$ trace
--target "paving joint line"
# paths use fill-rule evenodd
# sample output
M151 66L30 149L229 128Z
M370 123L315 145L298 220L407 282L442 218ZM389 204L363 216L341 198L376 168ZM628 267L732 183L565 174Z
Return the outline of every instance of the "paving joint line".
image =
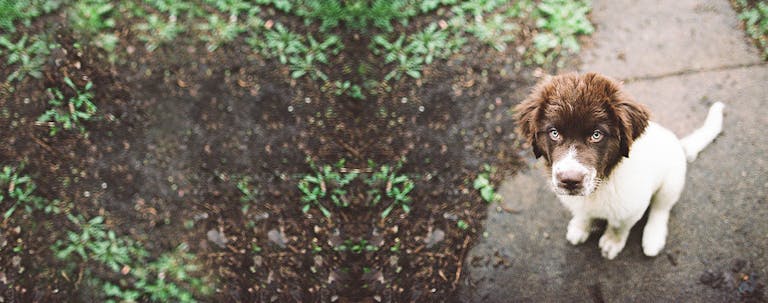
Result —
M678 71L666 73L655 75L649 75L634 77L630 77L621 79L622 82L627 83L642 81L657 80L672 77L689 75L701 73L710 72L724 71L745 68L760 66L764 66L768 67L768 62L762 62L743 63L742 64L719 66L710 68L690 69L686 69Z

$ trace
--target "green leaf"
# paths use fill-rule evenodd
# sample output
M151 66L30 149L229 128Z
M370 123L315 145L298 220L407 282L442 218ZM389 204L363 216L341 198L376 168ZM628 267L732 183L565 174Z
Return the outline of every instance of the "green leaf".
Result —
M331 216L331 214L329 210L327 209L322 205L318 203L318 206L321 211L325 217L330 218Z
M486 187L490 185L489 180L488 180L486 175L485 174L482 174L478 175L474 182L473 187L476 189L480 189Z
M386 218L390 213L393 209L394 207L394 203L393 203L382 212L381 215L382 218Z
M485 187L483 187L480 191L482 198L487 202L493 202L495 197L495 193L493 187L489 186Z

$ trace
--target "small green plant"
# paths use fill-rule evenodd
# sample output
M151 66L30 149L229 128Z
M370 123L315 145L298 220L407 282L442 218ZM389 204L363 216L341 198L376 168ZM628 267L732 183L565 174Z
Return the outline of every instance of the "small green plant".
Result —
M38 123L47 123L50 127L50 135L53 136L62 129L67 130L75 128L79 129L80 133L84 134L87 132L81 122L91 120L96 112L97 108L92 101L93 95L90 91L93 84L89 81L81 91L67 76L64 79L65 84L73 90L74 96L67 99L61 91L55 88L49 88L47 91L50 97L49 104L54 107L48 110L37 119Z
M554 62L556 57L565 52L576 53L581 49L576 36L583 34L591 34L594 30L594 28L588 19L587 15L591 9L589 1L573 0L544 0L535 8L535 15L537 16L536 25L540 31L534 38L534 49L533 60L538 64L544 64Z
M246 213L250 207L253 202L254 204L257 200L258 191L256 190L254 186L250 185L251 177L243 177L237 182L236 186L242 195L240 201L243 205L240 210L244 213Z
M38 79L42 77L42 68L50 52L49 49L55 47L47 43L39 36L33 36L29 44L27 44L29 37L25 34L19 40L14 43L9 40L5 35L0 35L0 55L4 54L7 56L6 63L7 66L17 65L19 67L11 73L6 80L7 84L13 81L21 81L27 74ZM3 53L2 48L6 48Z
M457 0L425 0L420 3L419 7L421 12L424 13L437 9L440 6L452 5L457 3Z
M341 173L337 171L330 165L325 165L320 168L316 167L310 160L310 165L314 173L303 176L299 182L298 187L302 194L302 200L305 204L302 208L302 212L307 213L312 205L316 205L326 218L331 216L330 211L323 205L321 200L329 195L331 200L337 207L347 207L350 203L347 196L347 191L344 187L353 181L358 176L358 172ZM346 162L342 159L335 165L336 169L341 169Z
M241 33L246 31L246 28L242 25L238 23L236 18L230 18L229 20L225 20L214 14L209 16L207 22L199 24L197 28L202 32L201 39L207 43L207 51L212 52L221 46L234 40Z
M230 16L237 16L243 13L249 16L253 16L257 14L260 10L259 6L250 4L248 1L238 0L205 0L206 3L213 5L216 9L229 15Z
M367 239L361 239L358 241L354 241L350 239L346 240L341 244L334 248L334 250L339 251L351 251L352 253L359 254L364 251L371 252L378 251L379 247L368 243Z
M81 31L85 31L90 33L95 34L108 29L114 28L115 24L115 20L112 15L114 11L115 5L107 0L78 0L72 7L70 19L73 27Z
M195 291L205 296L212 291L207 280L191 275L200 269L194 262L194 255L187 253L187 246L184 242L171 252L162 254L156 259L150 261L148 252L141 245L127 237L118 237L114 231L107 229L103 216L97 216L87 220L81 215L66 215L79 231L68 231L66 240L57 240L51 248L57 258L67 262L69 271L77 264L90 261L102 266L115 273L119 273L119 281L107 280L95 276L87 266L85 272L90 282L101 288L106 302L134 302L143 297L162 302L195 302L194 295Z
M337 54L343 46L339 37L335 35L328 35L322 40L315 39L313 35L302 36L293 32L278 22L273 28L265 32L263 39L257 35L246 39L246 42L266 57L276 57L282 64L288 64L291 70L291 77L298 78L308 74L314 80L320 79L324 81L329 80L326 74L319 69L320 64L328 64L330 56Z
M156 14L151 14L146 19L146 23L140 23L133 27L141 33L138 36L140 40L146 43L145 46L148 51L152 52L160 46L174 40L177 36L185 31L185 29L182 25L178 24L176 17L172 15L167 21L162 17Z
M747 33L756 43L761 50L763 58L768 60L768 4L764 1L754 1L752 5L749 5L751 1L743 0L737 0L733 2L741 11L738 17L745 22L745 29Z
M472 0L470 1L464 1L459 4L453 8L453 12L459 15L463 15L466 11L474 17L482 16L482 14L491 12L502 5L506 4L510 1L504 0Z
M274 25L273 29L266 31L263 38L256 36L247 39L246 41L253 47L260 50L260 53L270 56L277 57L282 64L286 64L289 57L300 54L303 47L301 40L301 36L291 31L279 23Z
M7 219L12 216L16 209L20 206L24 206L25 210L30 213L36 209L44 209L47 207L55 207L48 212L58 211L57 204L46 204L44 199L32 194L36 188L30 177L26 175L20 175L19 171L23 170L23 166L19 168L15 168L10 166L4 166L0 174L0 203L3 203L6 197L13 203L3 214L3 219Z
M489 203L497 201L501 199L501 196L496 193L494 188L490 181L490 175L494 173L494 168L487 164L484 164L484 171L477 176L473 183L474 188L480 191L480 195L485 201Z
M0 0L0 29L10 32L15 32L16 28L15 22L18 21L25 26L30 26L33 19L45 13L49 13L57 9L61 5L61 0Z
M452 54L459 50L466 40L458 35L450 37L448 31L439 30L437 24L432 23L421 31L409 36L401 35L396 39L390 42L384 35L377 35L373 37L370 47L375 54L384 56L384 63L394 63L395 67L384 78L385 82L392 79L399 80L404 74L416 79L421 78L421 72L424 64L431 64L435 58L446 59Z
M102 216L97 216L87 221L80 215L76 216L71 214L67 214L68 219L77 226L80 226L80 232L67 231L67 241L57 240L52 247L55 256L60 259L67 259L73 253L77 253L82 259L87 261L90 255L87 251L95 240L100 240L107 237L107 233L103 225L104 220Z
M171 16L181 17L182 15L195 16L202 16L203 12L199 6L193 2L189 1L165 0L145 0L141 2L143 2L163 13L165 13Z
M384 52L385 63L394 63L396 67L384 77L385 82L393 79L398 80L405 74L417 79L421 77L422 64L424 64L425 58L421 56L416 56L407 51L403 45L405 35L402 35L397 39L392 42L387 41L385 37L380 35L376 35L373 40L373 43L384 48ZM374 53L382 53L378 48L374 48Z
M517 25L514 23L508 22L506 16L499 14L500 15L495 15L487 21L478 21L471 25L468 29L478 40L491 46L498 51L503 51L506 49L507 43L513 41L515 36L509 33L518 29Z
M342 21L345 27L354 30L366 30L369 24L388 32L393 30L392 21L399 21L404 24L410 16L414 16L417 12L412 2L407 0L321 0L319 1L304 1L296 10L297 15L304 18L308 22L315 21L319 21L321 31L326 31L339 26Z
M353 98L360 100L366 99L364 94L363 94L361 86L357 84L353 84L349 81L334 81L335 90L333 91L335 95L340 96L346 94Z
M469 228L469 224L465 221L463 219L459 219L457 222L457 227L463 230L467 230Z
M452 50L444 48L448 43L448 31L441 31L437 29L437 24L432 23L423 30L409 37L410 42L405 51L415 55L424 56L424 63L431 64L435 57L445 58Z
M405 213L409 213L411 209L410 204L412 198L408 195L415 187L414 183L407 175L399 175L397 171L403 164L399 163L393 168L388 165L383 165L368 178L366 182L371 188L368 193L372 205L376 205L385 197L391 199L392 203L381 213L381 218L386 218L396 206L400 206ZM369 163L370 167L374 163Z

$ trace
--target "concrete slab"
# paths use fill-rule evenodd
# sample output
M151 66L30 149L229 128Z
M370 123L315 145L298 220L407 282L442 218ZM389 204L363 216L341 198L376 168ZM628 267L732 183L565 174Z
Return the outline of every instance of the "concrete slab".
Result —
M768 203L765 196L768 191L768 144L755 142L754 137L760 135L760 126L768 124L768 109L764 106L768 92L768 67L755 67L728 71L704 73L630 84L627 88L640 98L649 98L654 95L673 103L691 103L688 107L695 110L665 111L661 124L677 124L678 120L692 123L679 126L675 131L683 135L703 121L707 107L703 99L727 101L724 133L689 166L688 181L682 197L671 216L668 244L661 256L652 259L643 255L640 242L643 221L633 229L628 244L616 260L610 261L601 258L597 242L603 227L596 226L588 242L578 246L569 245L564 237L569 215L548 187L540 164L504 182L500 189L505 207L520 213L498 212L494 206L488 210L487 236L471 250L466 260L468 275L462 291L462 302L555 301L559 300L623 302L665 301L722 302L734 299L732 291L712 288L699 282L699 277L708 270L722 270L738 259L748 260L763 278L768 274L768 219ZM654 91L650 87L665 86L671 82L689 93ZM674 97L687 94L692 102L682 102ZM656 104L652 110L662 110L661 104Z
M659 257L650 258L643 255L640 240L644 220L633 228L626 247L614 261L601 258L597 242L603 228L597 225L587 243L573 247L564 238L569 215L546 184L540 164L536 164L505 181L499 190L503 197L504 207L489 207L485 236L469 253L465 262L467 273L463 281L459 300L463 302L559 301L626 302L723 302L743 299L732 285L714 288L700 281L701 276L712 273L727 280L733 264L747 263L746 270L756 273L760 283L767 284L768 268L768 146L763 129L768 122L768 66L760 62L741 32L722 31L715 37L704 39L697 31L715 27L715 22L736 28L737 20L726 1L708 1L698 5L690 1L594 1L595 12L593 17L600 27L594 37L596 49L586 51L581 70L597 70L618 78L635 79L625 84L625 89L639 101L648 105L653 112L653 119L682 137L703 123L709 104L717 100L726 103L723 134L689 165L686 188L670 219L668 245ZM675 43L675 38L688 41L691 52L683 56L658 45ZM618 51L624 51L627 64L615 56ZM696 28L693 35L676 27ZM644 42L630 41L632 36L642 37ZM698 15L689 17L684 8ZM613 12L623 12L632 12L619 16Z
M593 35L594 46L584 50L582 57L584 62L582 69L586 71L596 71L621 79L654 76L689 70L712 69L727 66L760 63L757 52L746 40L744 32L739 27L739 21L728 1L718 0L701 1L695 0L666 1L662 0L615 0L613 1L593 1L592 19L596 27L596 31Z

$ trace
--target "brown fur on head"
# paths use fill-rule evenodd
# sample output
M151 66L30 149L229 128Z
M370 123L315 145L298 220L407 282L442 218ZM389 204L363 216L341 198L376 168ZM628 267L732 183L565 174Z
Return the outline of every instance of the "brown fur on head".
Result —
M632 142L642 134L648 124L649 114L648 110L623 92L619 83L602 75L591 73L581 75L570 73L544 79L537 84L530 95L514 109L518 126L517 131L519 135L532 145L534 153L537 158L544 156L549 167L570 148L577 150L585 162L594 164L600 177L606 177L622 157L628 157ZM597 131L603 136L597 143L589 138ZM552 140L551 130L556 130L558 140Z

